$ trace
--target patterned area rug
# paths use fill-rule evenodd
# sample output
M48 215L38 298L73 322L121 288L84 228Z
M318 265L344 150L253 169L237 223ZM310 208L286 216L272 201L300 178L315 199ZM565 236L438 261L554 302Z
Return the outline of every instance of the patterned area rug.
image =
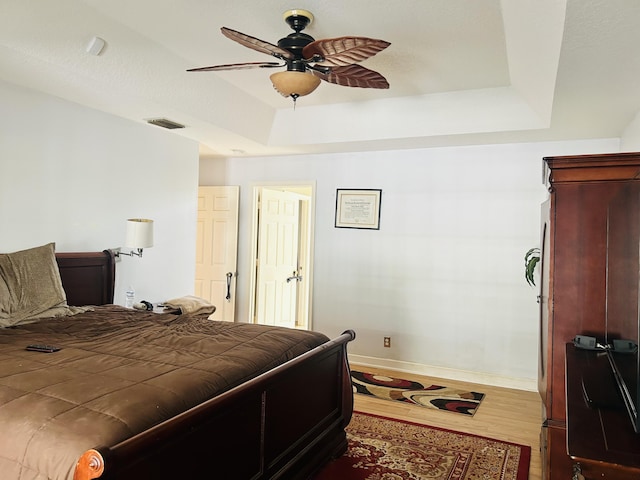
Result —
M527 480L531 451L531 447L453 431L361 413L355 412L352 420L347 428L348 450L343 456L331 462L313 480L503 480Z
M384 399L414 404L429 408L443 410L473 416L477 408L485 395L481 393L456 389L435 385L426 386L418 382L380 375L352 370L351 373L354 392Z

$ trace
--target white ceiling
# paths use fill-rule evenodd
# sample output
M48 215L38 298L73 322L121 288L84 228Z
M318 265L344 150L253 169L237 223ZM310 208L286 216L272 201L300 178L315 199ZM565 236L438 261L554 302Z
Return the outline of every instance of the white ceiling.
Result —
M485 143L619 137L640 109L640 0L367 0L262 0L0 0L0 79L137 121L162 117L187 125L176 133L199 141L204 155L234 156L379 150ZM275 70L265 69L188 73L185 69L218 64L275 60L223 37L219 27L225 26L273 43L293 31L283 22L282 13L294 7L310 10L316 19L304 32L318 39L351 35L374 37L391 42L391 46L361 64L386 76L390 90L348 88L323 82L314 93L298 99L296 108L273 89L268 77ZM105 39L106 47L98 57L88 54L85 48L94 35Z

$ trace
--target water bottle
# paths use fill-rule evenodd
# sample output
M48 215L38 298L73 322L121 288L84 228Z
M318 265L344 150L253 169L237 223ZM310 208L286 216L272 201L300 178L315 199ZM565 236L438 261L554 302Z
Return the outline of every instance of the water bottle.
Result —
M134 303L135 299L135 292L133 287L129 285L129 287L125 293L126 296L125 305L126 308L133 308Z

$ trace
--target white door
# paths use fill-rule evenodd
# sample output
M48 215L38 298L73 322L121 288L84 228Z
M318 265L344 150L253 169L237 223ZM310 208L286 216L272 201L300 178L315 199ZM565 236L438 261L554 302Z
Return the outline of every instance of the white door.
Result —
M260 201L259 216L257 274L257 290L256 323L292 327L296 326L297 295L300 278L298 265L299 223L299 195L291 192L263 189Z
M215 320L234 321L237 256L239 186L200 186L198 197L198 215L197 226L195 295L208 300L216 306L216 310L211 318Z

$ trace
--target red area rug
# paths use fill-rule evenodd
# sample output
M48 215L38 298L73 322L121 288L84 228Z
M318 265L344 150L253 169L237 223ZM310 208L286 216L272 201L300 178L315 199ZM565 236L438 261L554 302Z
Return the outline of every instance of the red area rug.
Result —
M528 480L531 447L464 433L362 413L356 412L347 428L348 448L346 453L326 466L313 480L522 480Z
M482 393L436 385L427 386L415 381L352 370L351 375L354 392L388 400L398 401L418 405L429 408L459 413L472 416L485 395Z

